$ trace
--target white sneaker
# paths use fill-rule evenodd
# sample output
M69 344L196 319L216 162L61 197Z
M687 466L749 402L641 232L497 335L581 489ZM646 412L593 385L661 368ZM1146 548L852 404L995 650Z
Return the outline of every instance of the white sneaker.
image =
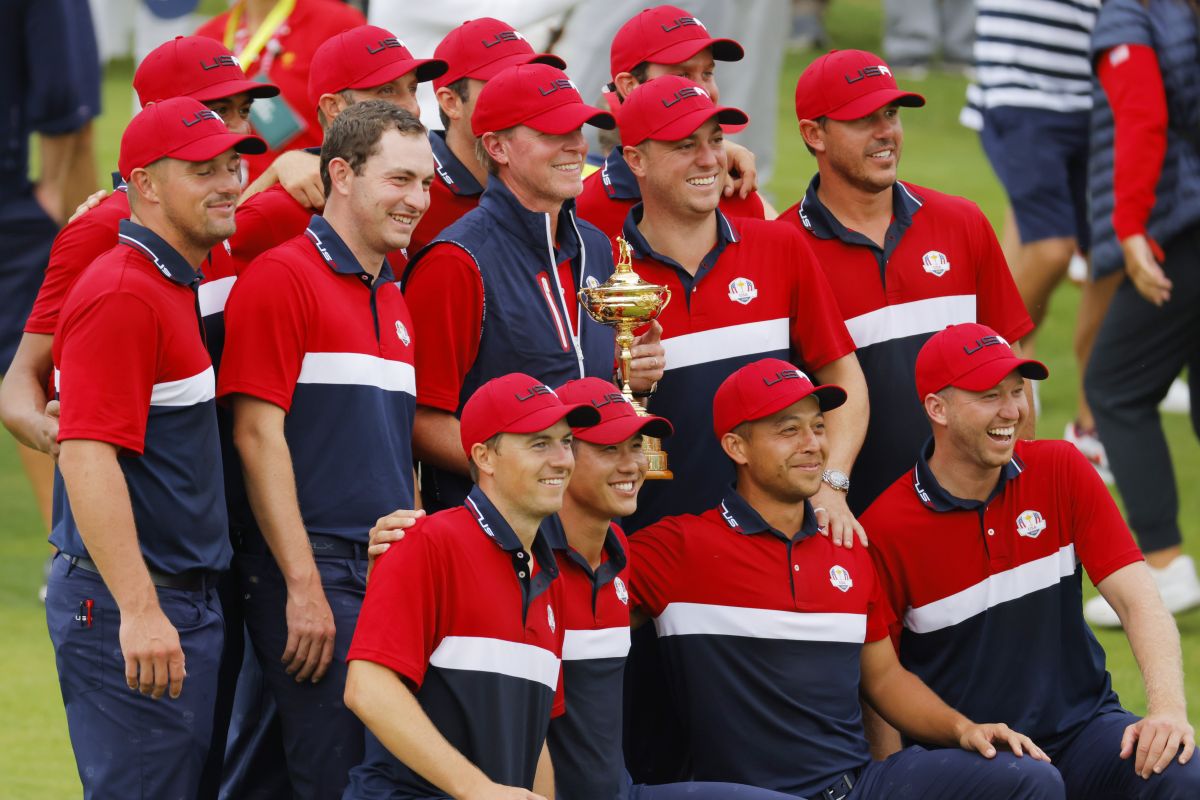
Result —
M1095 431L1085 431L1075 422L1069 422L1066 426L1063 436L1064 440L1076 446L1079 450L1095 468L1102 479L1108 485L1114 485L1114 480L1104 446L1098 437Z
M1193 559L1185 554L1175 558L1167 567L1160 569L1149 567L1157 585L1165 607L1171 614L1179 614L1200 606L1200 580L1197 576ZM1116 613L1102 596L1096 596L1085 603L1083 611L1085 619L1094 627L1120 627L1121 623Z
M1084 257L1077 251L1072 256L1068 268L1068 279L1073 283L1077 285L1081 285L1087 282L1089 271L1088 263Z
M1168 413L1190 414L1190 392L1188 383L1181 378L1176 378L1171 385L1167 394L1164 398L1159 407L1161 411Z

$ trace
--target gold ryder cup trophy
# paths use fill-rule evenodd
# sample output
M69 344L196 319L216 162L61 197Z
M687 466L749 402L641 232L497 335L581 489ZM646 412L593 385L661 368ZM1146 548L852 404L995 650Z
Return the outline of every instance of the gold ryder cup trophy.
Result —
M583 288L578 293L580 304L595 321L617 328L616 342L620 349L620 381L622 394L633 405L639 416L648 416L646 409L633 395L629 383L632 357L631 348L634 340L633 329L655 319L668 304L672 293L668 287L646 283L633 271L629 244L618 236L619 257L615 272L604 283ZM667 465L667 453L661 449L660 439L644 435L643 450L648 462L647 479L667 480L673 477Z

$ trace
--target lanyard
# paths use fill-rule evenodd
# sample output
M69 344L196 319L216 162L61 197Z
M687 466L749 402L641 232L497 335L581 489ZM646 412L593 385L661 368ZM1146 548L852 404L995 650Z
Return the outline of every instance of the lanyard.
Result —
M278 0L259 27L250 37L245 46L236 56L244 69L256 60L268 42L291 14L295 7L297 0ZM244 8L244 3L238 3L231 11L225 28L224 43L226 48L232 50Z

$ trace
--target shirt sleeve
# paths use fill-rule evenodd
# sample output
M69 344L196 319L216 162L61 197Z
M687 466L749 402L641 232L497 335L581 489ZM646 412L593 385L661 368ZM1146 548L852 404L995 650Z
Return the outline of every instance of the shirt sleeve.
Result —
M419 526L410 528L403 540L378 559L370 579L346 661L365 660L385 666L404 678L414 692L423 684L430 657L440 640L437 611L441 604L439 587L443 582L433 541L435 535Z
M631 610L638 609L654 617L659 616L672 599L672 580L679 570L684 550L684 537L677 520L666 520L641 530L629 538L628 572L630 580Z
M56 366L59 371L59 391L61 414L58 441L82 439L106 442L139 455L143 452L151 397L156 378L160 329L156 313L142 300L129 292L113 292L94 297L75 307L64 317L58 334Z
M96 209L70 224L60 232L52 247L41 287L25 327L25 333L54 335L62 307L69 289L88 265L117 244L117 229L88 220L90 215L101 210Z
M1145 232L1148 219L1155 203L1155 192L1167 150L1168 112L1164 85L1154 49L1145 45L1123 44L1103 52L1097 62L1097 74L1113 113L1115 130L1114 157L1114 207L1112 219L1118 241Z
M859 518L871 540L868 550L870 554L880 592L888 606L889 618L887 634L891 636L894 646L898 649L903 626L900 615L910 604L905 582L902 575L902 564L899 556L882 535L877 535L869 510ZM868 618L868 641L875 641L870 638L872 621ZM872 604L876 603L873 596Z
M892 635L894 629L899 630L898 620L893 610L892 605L878 571L868 558L863 561L872 573L872 590L868 605L866 637L865 641L869 643L879 641Z
M269 206L269 189L251 198L237 210L235 219L236 230L233 236L229 238L230 253L239 274L258 257L270 249L281 244L292 236L281 237L273 224Z
M791 330L792 347L807 370L814 372L855 351L855 345L842 317L837 299L811 248L798 231L777 225L777 230L786 231L790 246L786 260L796 266L799 289L792 297Z
M989 222L978 208L971 205L975 223L974 246L976 254L976 277L977 317L979 322L992 328L1010 342L1016 342L1033 330L1033 323L1026 309L994 232Z
M1086 458L1073 447L1060 443L1060 452L1064 462L1057 472L1062 483L1057 496L1067 499L1070 506L1071 531L1078 556L1092 583L1097 585L1118 569L1142 559L1142 554L1106 486Z
M262 399L289 411L307 348L308 299L290 267L268 254L254 262L234 284L225 307L225 340L218 380L218 398L238 393Z
M419 261L404 285L404 292L420 345L416 352L417 404L454 412L458 410L463 382L477 356L484 315L484 289L477 267L469 255L453 244L437 244Z

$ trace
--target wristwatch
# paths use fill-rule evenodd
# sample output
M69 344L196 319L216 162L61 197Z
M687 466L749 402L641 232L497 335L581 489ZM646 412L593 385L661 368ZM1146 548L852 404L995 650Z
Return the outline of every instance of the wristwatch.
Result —
M822 474L822 481L835 490L844 493L848 492L850 485L850 480L848 475L842 471L836 470L824 470Z

